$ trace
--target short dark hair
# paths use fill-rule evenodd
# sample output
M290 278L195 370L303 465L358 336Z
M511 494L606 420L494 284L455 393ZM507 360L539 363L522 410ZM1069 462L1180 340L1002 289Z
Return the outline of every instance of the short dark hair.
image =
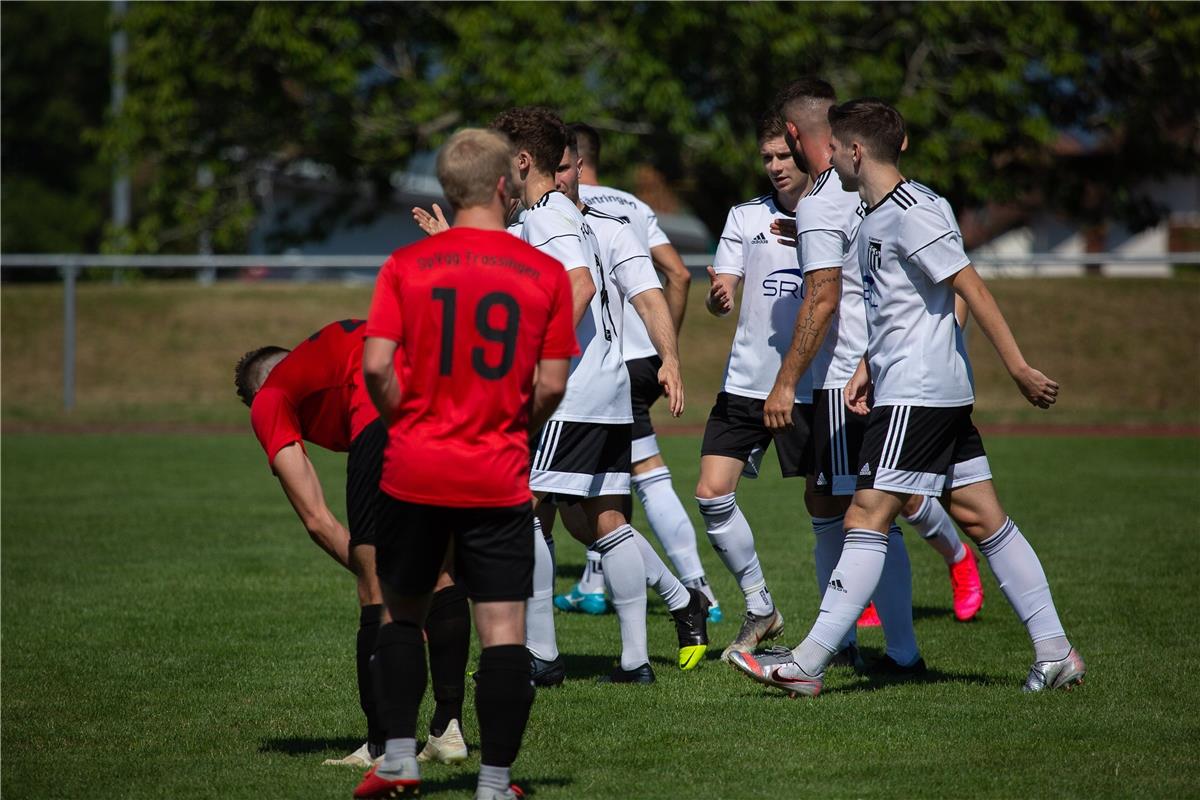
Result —
M245 353L238 362L235 368L235 383L237 394L246 406L251 406L254 398L266 379L265 361L278 354L288 354L290 350L276 346L266 346Z
M566 147L578 155L581 155L579 147L581 140L576 131L574 130L568 124L567 129L568 134Z
M584 163L595 169L599 168L601 145L600 133L593 127L583 122L574 122L567 125L577 135L577 152Z
M823 79L815 76L806 76L791 82L780 89L775 96L773 106L776 113L782 118L787 119L786 109L796 101L809 100L828 100L836 103L836 93L832 85Z
M758 120L756 129L757 135L757 141L760 145L767 140L778 137L783 137L786 133L786 128L784 120L775 110L769 110L761 115Z
M548 108L537 106L527 106L506 110L493 119L489 127L507 135L517 150L524 150L530 153L536 169L544 174L553 176L562 157L563 152L567 145L568 132L566 127L558 116Z
M906 134L903 117L892 105L875 98L863 98L850 101L839 106L832 106L828 112L832 133L843 144L855 139L865 145L871 156L878 160L884 160L894 164L898 162Z

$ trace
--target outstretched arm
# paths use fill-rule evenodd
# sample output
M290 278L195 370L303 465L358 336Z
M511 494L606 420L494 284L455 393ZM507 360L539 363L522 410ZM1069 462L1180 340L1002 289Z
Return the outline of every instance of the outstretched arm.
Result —
M792 426L791 416L795 400L795 385L808 368L823 342L840 302L842 277L841 267L814 270L805 274L805 294L797 314L791 344L783 359L773 387L764 405L764 424L769 429L778 431Z
M949 278L955 291L964 300L971 315L997 351L1006 369L1022 393L1031 404L1044 409L1056 402L1060 386L1038 370L1027 364L1007 323L989 290L972 265L968 265Z
M672 416L679 417L684 409L684 389L680 369L677 338L667 301L661 289L650 289L633 296L630 301L644 323L650 338L662 362L658 375L658 380L668 398Z
M346 569L352 571L349 560L349 533L333 514L326 504L321 485L314 468L299 442L294 442L278 450L273 461L273 468L288 499L313 541Z
M679 332L683 322L691 279L690 273L672 244L666 243L651 248L650 254L655 270L663 277L665 284L663 291L675 332Z

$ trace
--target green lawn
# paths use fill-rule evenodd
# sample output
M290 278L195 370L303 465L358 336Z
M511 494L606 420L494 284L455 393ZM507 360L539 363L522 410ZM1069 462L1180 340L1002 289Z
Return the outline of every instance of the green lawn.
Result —
M515 775L540 798L990 797L1200 796L1200 704L1197 700L1198 563L1196 491L1200 484L1200 443L1195 439L998 438L988 442L1002 497L1044 561L1067 631L1090 664L1086 685L1074 692L1024 697L1018 690L1032 655L1026 637L988 573L987 603L975 624L953 622L944 564L924 543L910 535L917 632L932 674L922 683L885 683L833 670L820 699L791 701L711 660L688 674L673 669L673 629L661 604L651 601L650 644L659 681L653 688L597 685L619 648L615 618L559 617L559 636L572 675L564 687L539 694ZM321 759L344 754L362 740L352 664L356 614L352 580L308 542L248 433L243 436L102 436L6 435L3 440L2 795L6 798L214 797L348 798L359 773L320 765ZM816 612L809 527L796 482L781 483L771 462L764 479L745 483L738 497L758 536L764 568L788 622L787 642L801 638ZM734 585L701 536L700 552L731 619L711 629L716 651L733 635L741 603ZM663 443L687 508L696 476L696 439L668 437ZM426 769L426 796L469 798L475 777L471 766ZM335 509L342 503L342 457L314 453ZM583 548L559 535L560 587L566 589L583 563ZM871 630L860 635L868 655L879 654L881 635ZM470 710L464 726L474 749L477 728Z

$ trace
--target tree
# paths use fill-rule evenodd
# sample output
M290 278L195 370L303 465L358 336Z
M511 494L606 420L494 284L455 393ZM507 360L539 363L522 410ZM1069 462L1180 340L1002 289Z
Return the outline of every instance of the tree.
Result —
M718 228L728 205L762 189L754 146L754 123L780 85L806 71L826 75L846 98L867 94L893 99L909 121L913 144L902 166L963 206L1031 199L1082 219L1118 218L1140 227L1161 211L1135 188L1146 177L1198 170L1196 111L1200 106L1200 15L1188 4L844 3L516 3L286 4L135 3L129 10L130 57L126 111L106 130L107 153L133 153L140 182L132 243L144 250L188 250L201 230L210 230L216 249L239 249L258 211L254 186L264 170L286 170L302 164L321 169L342 189L296 237L316 236L349 214L365 193L378 209L389 201L391 176L416 152L435 147L457 126L483 123L509 105L541 103L602 129L608 179L628 182L633 165L647 162L662 172L710 227ZM1056 156L1055 144L1066 135L1084 143L1084 159ZM1107 190L1093 190L1098 175Z

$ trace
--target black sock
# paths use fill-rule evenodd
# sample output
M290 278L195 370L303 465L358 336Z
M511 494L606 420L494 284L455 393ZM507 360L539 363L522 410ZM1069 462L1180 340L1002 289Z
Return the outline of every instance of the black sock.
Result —
M434 593L425 625L433 690L436 706L430 725L430 734L441 737L451 720L461 720L465 686L465 676L470 640L470 612L466 594L460 586L456 584Z
M534 688L530 679L528 653L522 645L502 645L483 649L480 656L480 666L475 675L476 686L475 699L481 742L481 763L490 766L509 767L515 761L528 720L534 697Z
M380 603L361 607L360 624L357 634L356 647L357 681L361 708L367 720L367 740L369 748L378 747L381 753L386 740L386 736L378 717L375 695L374 680L371 670L371 660L376 648L383 607Z
M380 626L373 667L378 715L388 738L416 738L416 722L420 704L428 681L424 644L421 629L412 623L391 622Z

